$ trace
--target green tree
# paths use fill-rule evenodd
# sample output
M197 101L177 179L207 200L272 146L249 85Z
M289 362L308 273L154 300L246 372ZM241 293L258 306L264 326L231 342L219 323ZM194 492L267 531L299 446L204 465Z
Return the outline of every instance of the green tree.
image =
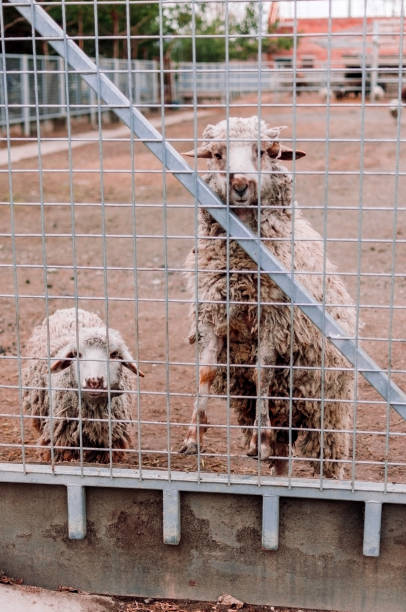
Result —
M128 58L127 35L130 34L130 54L132 59L160 59L160 36L162 35L163 53L166 58L170 57L174 61L192 61L194 45L197 61L211 62L224 61L226 57L226 43L225 34L228 33L228 58L241 60L254 59L258 54L258 38L261 33L261 47L264 54L291 47L293 40L289 37L267 38L267 34L276 32L276 26L272 27L271 33L265 25L266 15L260 15L258 2L247 2L240 13L236 14L231 11L227 14L228 29L225 23L226 15L224 3L219 5L197 4L194 14L191 3L177 3L163 6L161 16L158 3L154 2L149 4L132 2L127 6L115 0L107 4L73 4L68 2L64 4L64 20L60 2L55 0L55 7L48 3L43 7L61 25L65 22L68 35L74 37L82 49L91 56L96 55L96 44L100 55L105 57ZM6 41L6 52L32 53L31 26L12 6L3 3ZM37 42L37 51L41 53L53 53L46 42ZM18 42L6 39L15 37L22 37ZM95 37L96 31L100 38L96 41ZM182 38L172 37L180 34Z
M131 54L132 59L159 57L159 42L156 38L159 34L159 8L156 2L149 4L139 3L130 3L128 13L125 5L115 0L108 4L77 4L65 3L64 8L55 0L55 6L48 4L43 7L59 25L66 24L66 30L68 35L75 38L80 47L89 55L94 56L97 48L100 55L106 57L127 57L127 34L130 34ZM32 53L31 26L18 12L14 7L4 4L4 13L6 44L6 52ZM45 42L37 42L37 52L54 53ZM6 40L16 37L22 38L18 41ZM96 32L99 37L96 41Z
M194 30L197 36L193 38L193 31L192 8L183 5L184 19L183 28L178 28L177 32L183 34L185 38L176 39L171 47L171 56L174 61L193 61L193 46L195 46L196 61L205 62L226 61L226 43L228 47L228 59L251 60L258 58L260 39L261 41L261 53L274 53L282 49L290 49L293 43L292 38L284 36L268 37L267 34L276 34L278 23L271 26L265 25L267 15L262 14L258 3L253 1L240 5L243 13L226 12L223 3L216 13L207 10L207 5L201 5L196 11L194 17Z

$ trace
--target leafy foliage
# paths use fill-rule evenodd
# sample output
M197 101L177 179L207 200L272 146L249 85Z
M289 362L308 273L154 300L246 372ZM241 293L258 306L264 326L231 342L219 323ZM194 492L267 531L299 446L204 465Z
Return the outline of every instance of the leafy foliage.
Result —
M175 61L201 61L210 62L223 61L227 58L243 60L257 58L259 50L259 37L261 37L261 52L271 53L281 49L289 49L293 43L290 37L268 38L267 34L276 32L277 26L272 26L272 32L264 25L267 15L260 15L258 2L248 2L242 5L238 14L231 12L227 14L224 3L218 5L205 3L197 4L194 12L192 3L176 3L164 6L160 14L159 3L130 3L126 5L113 0L110 4L72 4L66 1L63 9L59 3L43 5L49 13L60 25L65 23L67 31L90 56L95 56L97 51L101 56L122 58L145 59L160 58L160 39L162 39L164 56ZM32 53L31 27L13 7L4 5L5 31L7 37L23 37L29 40L6 41L7 52ZM38 52L51 52L45 41ZM227 54L225 35L228 35ZM96 34L100 37L98 43L95 39ZM172 35L182 35L174 39Z
M172 59L176 61L192 61L195 52L196 61L207 62L225 61L227 57L231 60L235 59L242 60L257 59L259 53L274 53L281 49L289 49L292 45L292 37L268 37L267 34L274 34L278 27L276 23L270 28L264 25L267 16L261 14L259 2L248 2L240 6L243 14L226 13L226 8L223 3L215 15L209 15L205 4L200 6L192 19L192 8L186 9L183 4L183 11L188 10L191 16L190 23L185 23L184 31L186 38L176 40L171 53ZM197 36L193 37L193 26ZM193 54L193 45L195 45L195 51Z

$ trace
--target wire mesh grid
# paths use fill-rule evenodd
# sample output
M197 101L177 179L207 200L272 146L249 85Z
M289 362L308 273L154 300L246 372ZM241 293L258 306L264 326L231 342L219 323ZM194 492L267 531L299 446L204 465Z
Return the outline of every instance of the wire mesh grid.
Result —
M405 325L404 235L402 105L405 42L403 4L392 19L378 19L364 2L358 18L339 28L332 2L319 3L326 17L307 31L299 12L306 3L224 2L10 2L1 8L2 122L0 225L1 461L22 465L25 471L38 461L53 468L68 460L85 472L87 465L105 465L112 476L117 465L142 479L153 469L169 480L182 471L198 483L207 472L223 475L228 483L243 475L260 484L271 475L283 476L289 486L300 486L300 479L340 478L357 491L359 480L388 485L405 482L404 425ZM58 107L65 124L50 126L42 122ZM60 24L62 35L41 27L49 16ZM193 150L189 171L174 150ZM119 129L108 124L114 113L127 124ZM291 5L293 19L283 20L283 4ZM79 49L81 65L74 66L72 44ZM12 125L20 111L23 136ZM216 62L209 62L207 48L217 52ZM220 200L203 187L202 176ZM274 22L272 16L276 4L282 12ZM85 64L83 50L95 63ZM24 46L22 60L13 54ZM137 109L148 115L142 124Z

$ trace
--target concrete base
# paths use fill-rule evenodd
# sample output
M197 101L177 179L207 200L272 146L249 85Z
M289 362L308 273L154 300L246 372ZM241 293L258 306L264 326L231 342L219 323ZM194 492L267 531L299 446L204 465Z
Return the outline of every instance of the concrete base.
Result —
M49 591L34 587L9 586L0 584L0 610L3 612L64 612L113 612L118 609L113 599L96 595L80 594L75 594L60 592Z
M406 597L406 526L404 506L384 505L380 558L367 558L362 555L363 521L363 503L282 499L280 509L280 548L276 552L261 550L261 497L192 493L181 493L181 540L178 546L164 545L162 541L162 493L157 491L96 488L87 488L87 537L83 540L69 540L67 528L66 489L59 486L0 484L0 567L9 575L23 578L24 582L50 588L63 584L94 592L162 598L188 598L196 600L215 600L220 593L228 592L245 602L355 612L404 612Z

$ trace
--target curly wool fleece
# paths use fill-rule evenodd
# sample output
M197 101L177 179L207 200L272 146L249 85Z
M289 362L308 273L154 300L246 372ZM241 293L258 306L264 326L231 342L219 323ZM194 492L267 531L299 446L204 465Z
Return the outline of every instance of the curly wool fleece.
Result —
M323 434L323 474L335 477L342 475L342 465L334 460L348 458L350 437L334 431L349 428L352 410L353 375L346 361L298 307L291 308L290 302L280 288L264 273L260 279L260 310L258 306L258 267L234 240L227 242L225 231L205 210L200 210L198 233L200 237L197 252L188 253L187 263L190 291L196 291L196 263L198 268L197 291L198 310L193 303L190 312L192 323L190 341L198 340L200 353L213 333L223 340L217 363L227 363L227 331L229 335L230 382L228 388L226 367L218 366L210 392L231 396L230 404L237 412L239 424L245 428L254 424L256 415L257 371L259 345L268 347L261 364L272 366L268 391L270 419L272 428L270 456L289 456L289 424L293 427L291 440L295 443L300 428L308 430L298 438L302 456L316 459L312 464L315 471L320 472L320 433L308 429L333 430ZM354 311L351 299L340 277L335 274L335 268L325 257L322 239L292 202L292 177L277 159L265 155L261 161L260 200L243 209L244 220L255 233L259 232L265 245L287 270L293 270L296 279L351 335L354 328ZM209 152L209 173L203 178L225 202L228 187L224 174L216 171L221 165L213 153L229 139L229 150L238 139L252 139L244 145L252 150L258 140L269 146L277 144L280 128L271 128L263 121L259 124L256 117L231 119L209 126L203 132L204 146ZM253 427L245 430L249 442ZM227 301L230 305L227 316Z

